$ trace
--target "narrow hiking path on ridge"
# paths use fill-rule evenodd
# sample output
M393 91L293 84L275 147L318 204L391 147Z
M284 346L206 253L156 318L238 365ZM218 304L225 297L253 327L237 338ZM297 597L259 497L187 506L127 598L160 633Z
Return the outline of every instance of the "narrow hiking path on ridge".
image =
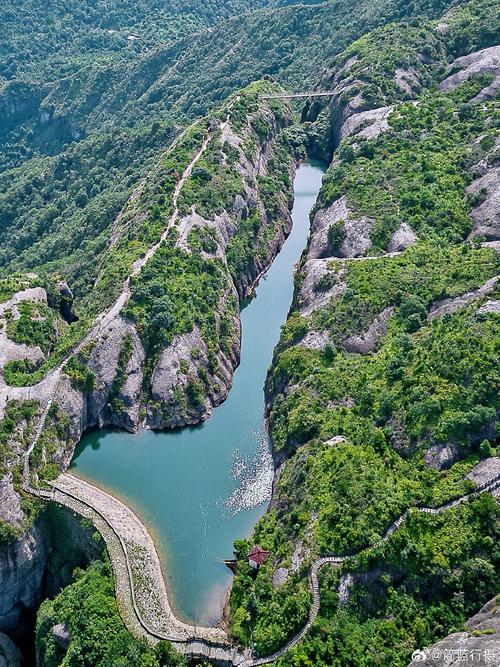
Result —
M148 249L144 256L139 258L133 263L131 271L124 283L120 294L110 308L96 318L96 322L88 333L68 352L58 366L50 370L40 382L28 388L27 392L30 396L32 390L36 391L36 387L48 387L48 391L45 391L45 402L40 405L41 411L40 419L35 430L31 443L24 456L23 467L23 485L26 491L31 492L29 465L30 457L41 435L52 401L52 397L56 394L62 371L72 356L80 351L91 341L99 336L121 312L128 302L131 294L131 280L139 275L146 264L156 253L167 238L170 232L176 225L179 218L178 199L186 182L191 175L194 168L205 152L214 135L210 131L203 141L201 147L188 164L177 184L172 197L173 211L157 243ZM216 127L222 134L231 121L231 108L239 101L240 97L236 96L227 106L227 118ZM171 144L170 150L175 147L188 128ZM13 388L18 393L22 393L23 388ZM196 121L190 127L196 125Z
M23 473L25 489L45 500L53 501L91 519L105 540L114 570L116 592L123 620L131 631L150 640L169 640L181 652L194 657L216 660L222 664L250 667L274 662L302 640L317 618L320 607L320 587L318 577L321 568L328 564L339 565L354 557L333 554L319 558L312 563L309 575L309 584L312 596L312 603L307 622L282 648L269 656L254 657L231 644L225 632L219 628L190 625L178 620L170 606L163 575L154 544L147 530L131 510L122 503L105 492L69 474L62 475L53 483L51 492L31 488L29 464L30 456L41 434L51 403L50 395L46 404L41 406L41 418L35 430L32 443L25 455ZM91 330L44 379L53 383L51 395L55 393L63 370L70 357L103 331L121 312L130 298L132 280L155 254L179 219L178 199L192 171L205 152L213 136L209 133L183 173L175 188L172 201L173 211L158 242L134 263L120 294L111 307L99 316ZM416 511L432 514L440 514L481 493L496 491L500 485L500 474L470 493L437 508L410 508ZM384 542L400 527L412 510L408 509L386 531L379 541ZM230 121L229 111L226 120L216 127L223 132ZM355 259L363 261L381 258L369 256Z

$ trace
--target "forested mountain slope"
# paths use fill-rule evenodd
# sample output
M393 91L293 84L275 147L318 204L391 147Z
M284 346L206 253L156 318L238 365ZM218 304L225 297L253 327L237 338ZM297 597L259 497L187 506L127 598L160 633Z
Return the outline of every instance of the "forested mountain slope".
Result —
M138 178L171 141L181 123L203 113L236 89L267 74L276 77L285 87L304 89L318 80L326 58L331 58L368 29L404 15L438 12L447 2L408 3L397 0L359 3L354 15L349 1L343 0L314 6L300 5L250 13L219 24L213 29L155 49L123 64L86 65L51 84L14 78L0 90L0 145L4 172L0 177L0 271L34 268L61 272L78 295L86 292L96 277L92 267L109 239L111 220L117 215Z
M186 0L160 0L132 2L128 0L97 1L52 0L48 3L40 0L28 0L21 3L6 1L0 10L0 20L3 30L0 45L1 66L0 75L7 79L19 77L38 78L43 76L55 79L93 61L104 62L123 58L127 59L144 52L156 45L209 27L224 19L261 7L283 4L273 0L235 0L186 2Z
M54 276L46 278L20 273L0 281L0 573L4 585L0 594L0 628L12 632L16 640L27 632L24 616L34 613L52 575L52 541L36 491L67 468L83 431L93 425L113 424L133 431L147 422L151 428L170 428L201 422L228 395L240 350L239 306L259 274L269 266L290 230L291 189L296 158L291 107L281 101L263 101L260 95L280 92L279 85L262 80L240 91L206 117L187 128L134 193L113 226L111 238L81 319L76 321L70 290ZM83 649L89 664L117 664L114 659L133 660L133 655L146 654L151 661L156 652L143 646L124 630L114 602L107 564L92 567L78 585L67 590L68 596L87 594L104 602L96 608L80 606L82 616L72 614L71 631L74 638L68 659L71 665ZM108 641L101 647L96 624L104 612L106 627L121 638L118 644ZM53 640L44 639L43 664L57 664L61 656ZM69 570L61 574L59 587L73 580ZM51 631L52 625L45 625L41 615L41 632ZM57 602L56 611L72 609ZM81 618L88 630L80 634ZM71 551L61 559L71 563Z
M321 555L353 556L343 564L322 569L320 614L306 638L277 662L283 665L406 665L412 652L455 630L498 590L498 505L487 495L438 515L411 513L386 543L379 540L392 522L412 506L438 507L500 473L500 463L492 446L497 440L499 307L497 279L500 232L498 213L498 89L500 82L498 15L491 3L472 1L452 11L436 23L394 24L380 29L354 43L329 66L322 85L335 93L331 101L312 105L303 112L310 125L310 142L325 155L334 150L312 222L311 236L296 279L295 300L274 359L266 389L277 476L272 504L250 541L236 545L240 560L231 600L233 632L241 641L253 643L264 656L277 649L306 622L311 602L308 580L310 561ZM254 541L273 554L254 578L244 557Z
M266 657L303 629L311 610L310 568L319 556L336 555L347 559L320 569L320 611L305 638L275 663L332 667L406 666L414 649L429 645L457 629L498 591L498 503L489 491L439 513L413 511L417 507L442 507L500 475L497 453L499 302L498 290L500 21L498 4L492 0L402 2L398 0L311 3L255 3L182 4L150 2L74 3L70 0L44 7L36 2L3 6L7 58L0 93L0 572L8 584L0 593L0 627L10 632L38 610L46 580L55 580L62 592L42 605L36 622L39 666L183 665L165 642L154 649L136 640L122 625L106 556L72 578L70 564L87 565L69 555L59 578L47 513L35 493L67 467L83 429L93 426L170 428L200 422L227 396L240 352L239 307L259 273L269 265L290 229L291 189L295 164L306 155L324 158L329 165L313 215L309 240L296 274L294 300L264 388L276 470L272 503L250 539L236 542L236 574L225 620L235 643ZM304 108L260 97L282 89L315 87L333 96L308 101ZM246 558L253 542L270 551L270 559L255 573ZM404 518L383 542L380 538L399 516ZM29 48L29 30L36 32L36 48ZM145 39L126 39L141 31Z
M42 478L58 472L58 467L68 465L74 446L87 426L109 422L133 430L146 423L155 428L175 427L204 420L227 395L239 357L240 335L239 306L257 277L275 257L291 227L289 211L295 154L287 129L294 121L289 107L279 101L263 102L258 95L280 91L276 85L261 81L243 90L204 119L189 127L143 182L113 225L111 240L98 267L98 278L86 301L85 315L75 322L69 289L63 284L31 276L15 276L1 281L0 323L3 353L0 362L0 381L4 387L2 411L24 418L14 406L29 395L31 409L28 422L41 423L40 455L35 457L46 470ZM5 449L8 469L18 466ZM47 416L43 416L44 404L52 405Z

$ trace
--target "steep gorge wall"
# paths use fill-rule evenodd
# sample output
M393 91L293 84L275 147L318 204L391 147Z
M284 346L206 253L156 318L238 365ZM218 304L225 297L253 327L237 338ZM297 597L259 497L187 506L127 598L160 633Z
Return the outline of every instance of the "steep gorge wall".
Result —
M21 478L26 449L34 445L29 461L29 482L35 485L69 466L77 441L88 427L112 425L132 431L140 427L169 428L200 422L227 397L239 359L240 341L239 306L280 249L291 228L292 186L296 157L283 136L291 120L290 110L281 104L274 110L258 100L259 87L235 99L233 116L225 108L204 124L200 135L188 135L189 157L178 165L168 155L139 190L118 220L96 290L110 305L101 314L93 328L65 360L31 388L8 386L6 368L33 348L10 339L12 319L21 321L19 310L30 312L33 319L54 320L54 331L47 332L51 342L40 340L33 363L48 361L69 325L52 314L48 291L35 276L19 280L19 290L4 304L1 333L10 353L2 359L0 413L9 429L7 439L9 450L2 495L6 501L0 508L1 525L14 524L21 536L0 553L2 592L0 596L0 632L23 626L50 588L50 567L55 552L47 520L26 516ZM113 270L128 250L128 239L158 220L171 229L169 235L157 242L142 271L135 271L119 295ZM210 303L207 313L200 311L200 297L195 293L192 305L186 292L178 304L163 275L175 261L180 265L173 278L185 279L193 272L196 281L206 281ZM175 316L154 338L149 327L153 318L160 288L175 309L187 307L193 323L190 331L177 332ZM173 178L178 182L170 204L159 181ZM203 199L204 181L210 181L212 199ZM31 409L20 415L16 409L29 404ZM111 285L111 296L102 284ZM73 544L75 536L68 536L68 544ZM62 577L61 586L70 578Z
M74 568L79 567L86 567L90 561L102 556L102 541L93 539L93 527L81 521L81 517L62 507L52 505L44 511L18 540L0 549L0 631L10 637L23 653L28 665L33 661L35 615L41 602L45 597L53 597L65 586L72 581Z

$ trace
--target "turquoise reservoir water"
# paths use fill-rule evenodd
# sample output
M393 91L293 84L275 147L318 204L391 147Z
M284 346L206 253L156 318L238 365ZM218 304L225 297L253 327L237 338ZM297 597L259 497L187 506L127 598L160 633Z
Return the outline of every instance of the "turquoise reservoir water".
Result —
M221 561L232 556L233 540L249 536L257 520L264 512L270 497L273 472L268 439L265 431L263 386L269 365L292 299L293 289L293 268L306 244L309 227L309 214L319 191L323 170L317 165L305 162L297 171L294 187L293 230L272 266L257 288L255 297L242 311L242 340L241 363L235 374L233 387L226 402L216 409L210 419L199 427L160 432L141 430L136 435L112 430L93 431L85 436L77 448L72 465L72 472L120 497L131 507L151 530L159 552L173 607L182 620L202 624L215 624L219 621L232 574Z

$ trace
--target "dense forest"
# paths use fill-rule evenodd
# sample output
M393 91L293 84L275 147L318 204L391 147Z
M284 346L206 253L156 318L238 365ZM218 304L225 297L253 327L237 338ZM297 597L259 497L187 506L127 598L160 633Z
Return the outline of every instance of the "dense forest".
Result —
M498 506L489 496L452 511L446 519L413 514L385 545L379 538L394 519L411 506L437 507L467 492L469 482L463 478L479 461L495 454L498 374L498 314L479 314L486 300L477 290L485 284L494 285L498 271L498 254L476 230L471 212L487 198L487 190L464 196L473 178L474 164L493 170L498 160L498 103L480 96L492 79L481 73L445 95L436 86L448 73L447 65L454 57L495 44L498 36L498 10L492 24L491 3L473 1L447 14L444 33L432 22L387 25L355 42L335 60L322 85L340 85L344 110L353 98L363 111L394 105L386 130L370 139L356 131L339 142L338 118L327 103L306 109L311 139L324 152L326 143L336 148L315 209L318 216L345 200L348 212L329 226L320 255L316 251L314 225L309 248L296 279L296 299L281 338L266 387L275 457L281 464L272 506L251 537L276 557L253 576L244 558L252 542L238 542L239 570L232 590L233 632L242 641L254 644L263 656L277 649L307 620L311 600L306 576L313 556L354 554L346 566L323 574L320 615L307 639L277 664L354 665L407 665L413 646L425 646L458 627L498 590ZM349 234L363 220L371 227L364 253L372 260L346 262ZM391 248L391 240L402 224L413 233L407 248ZM434 309L467 292L472 299L435 317ZM312 262L324 262L326 270L308 293ZM432 455L451 446L454 453L446 465L432 464ZM288 573L284 584L275 584L277 569ZM310 312L306 305L317 300L320 305ZM341 596L341 581L350 583Z
M333 0L329 2L156 0L92 2L5 2L0 11L0 340L28 352L22 359L0 349L0 381L14 399L0 404L0 481L19 505L19 521L7 507L0 508L0 557L43 517L43 503L27 493L22 461L36 434L27 480L43 490L68 464L80 415L54 400L44 412L30 390L57 370L87 416L108 381L103 421L131 429L125 384L138 348L143 352L136 420L158 428L196 423L222 401L224 372L238 364L240 304L287 234L294 168L304 157L319 158L328 165L311 219L311 235L296 271L294 297L265 384L266 411L276 472L272 501L250 537L235 542L235 577L223 620L233 643L264 657L281 648L306 623L311 609L310 568L316 558L334 554L347 558L340 566L321 569L319 614L306 636L274 664L326 667L406 666L413 652L457 630L499 590L499 507L494 495L487 492L437 515L410 508L442 506L475 490L474 470L498 462L499 315L498 311L499 59L500 10L495 0ZM43 601L36 614L36 654L39 667L71 667L187 665L166 641L152 647L126 630L115 594L113 568L106 552L86 569L77 568L57 595ZM125 295L113 377L102 380L96 359L109 334L97 340L98 322ZM198 335L197 343L180 361L170 400L152 389L157 363L180 336ZM313 88L331 95L290 103L261 96ZM247 554L254 543L271 553L258 572L249 567ZM71 637L64 649L52 630L61 625ZM385 531L402 514L406 520L383 542ZM152 247L156 249L140 271L136 269ZM21 290L37 296L17 303Z
M349 2L344 1L313 6L301 5L252 13L221 23L208 32L160 46L126 63L90 64L77 68L76 72L49 83L17 77L6 83L0 91L0 272L31 268L62 273L77 294L84 294L95 279L92 266L109 239L110 224L124 204L135 184L172 140L184 122L206 112L233 91L267 74L277 78L283 85L303 89L317 81L325 63L365 31L388 20L424 10L436 13L444 3L416 4L389 0L361 3L354 16Z
M31 0L23 3L6 2L0 11L0 19L4 30L1 48L2 61L0 75L9 80L21 76L32 78L42 74L53 79L60 78L90 62L106 63L114 59L130 59L161 43L208 28L225 19L258 8L290 3L281 3L270 0L227 0L223 2L188 2L177 0L166 3L160 0L133 2L126 0L92 2L88 1L62 0L51 1L48 5L38 0Z

